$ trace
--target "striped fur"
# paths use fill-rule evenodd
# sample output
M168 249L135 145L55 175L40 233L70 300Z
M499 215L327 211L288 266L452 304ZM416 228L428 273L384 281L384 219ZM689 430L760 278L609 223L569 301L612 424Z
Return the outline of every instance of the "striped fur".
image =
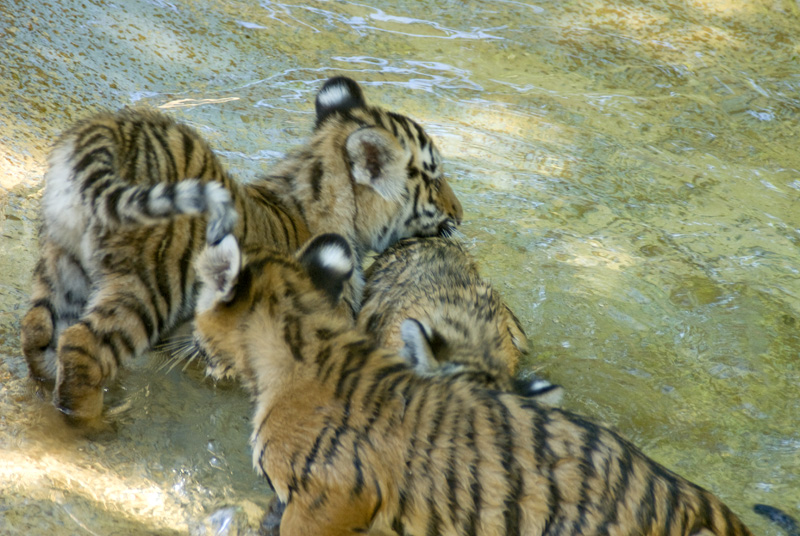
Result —
M756 504L754 507L754 511L760 515L770 520L784 530L788 536L800 536L800 524L798 524L797 520L783 511L770 505Z
M193 130L154 110L125 109L117 113L101 113L77 124L60 138L51 154L42 209L41 256L33 277L32 306L22 321L22 345L32 376L46 387L55 387L55 404L71 422L91 427L102 425L103 389L125 363L153 346L165 333L192 316L196 294L193 261L205 242L215 243L231 231L246 249L267 245L288 253L295 250L312 234L328 229L346 237L359 258L368 250L381 250L404 236L447 234L461 220L461 206L441 173L441 158L422 128L404 116L367 105L358 84L346 78L332 78L318 93L316 125L309 141L288 155L266 176L246 185L231 179L205 141ZM360 274L348 282L344 299L356 312L364 279Z
M531 374L515 379L520 359L527 354L527 339L519 320L503 301L500 295L479 273L476 263L461 245L450 239L431 237L403 239L382 253L366 271L364 299L357 321L358 327L374 337L377 344L393 350L408 358L420 372L462 374L483 382L489 387L534 396L544 403L559 404L563 395L563 389Z
M284 509L280 522L280 536L382 534L405 535L649 535L751 535L741 521L712 494L664 468L617 434L578 415L539 404L531 398L485 388L477 382L451 375L419 376L403 358L378 346L337 309L335 290L350 273L342 267L349 255L346 241L339 239L342 263L319 263L314 239L296 261L278 252L262 252L244 261L238 274L227 269L239 253L229 243L227 253L215 256L213 247L199 258L203 283L201 292L220 297L196 315L195 343L208 360L213 374L239 377L250 389L254 399L252 446L255 467L268 479ZM335 241L326 235L318 240L329 245Z

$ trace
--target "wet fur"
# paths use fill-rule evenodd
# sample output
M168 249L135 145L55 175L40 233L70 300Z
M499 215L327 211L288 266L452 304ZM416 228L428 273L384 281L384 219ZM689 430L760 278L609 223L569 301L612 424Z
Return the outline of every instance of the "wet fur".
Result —
M285 507L279 523L281 536L378 534L507 535L750 535L739 519L713 495L654 462L618 434L576 414L540 405L530 398L486 388L471 380L449 375L421 376L402 357L380 347L340 311L339 289L352 270L342 269L343 263L319 263L318 245L338 244L342 259L352 258L345 240L328 234L311 242L295 260L277 252L263 252L244 261L239 275L226 271L218 256L203 254L198 261L209 306L196 315L195 342L207 358L212 375L238 377L250 389L254 402L252 444L254 465L268 480ZM217 285L223 271L228 284Z
M532 375L516 379L520 360L528 353L528 342L520 322L495 289L480 274L476 263L463 247L451 238L405 238L380 254L365 272L366 280L363 304L357 319L358 327L373 337L378 345L391 349L408 357L420 372L458 374L471 377L491 388L507 391L519 390L538 398L542 402L558 404L562 396L562 389Z
M30 309L22 321L21 343L32 377L47 388L55 388L54 401L70 422L90 427L102 425L103 388L131 358L151 348L163 334L193 315L196 291L193 262L206 241L213 243L231 232L246 249L267 246L289 253L318 231L333 230L346 237L359 259L366 250L380 251L403 236L447 234L461 219L461 206L443 176L441 158L432 141L415 122L401 115L367 105L357 83L339 76L328 81L318 93L316 126L309 142L289 154L266 176L245 186L231 179L200 134L159 112L145 109L125 109L116 113L101 113L77 124L62 135L51 154L44 197L39 259L34 274ZM359 306L363 282L358 262L357 275L348 282L345 295L352 316Z

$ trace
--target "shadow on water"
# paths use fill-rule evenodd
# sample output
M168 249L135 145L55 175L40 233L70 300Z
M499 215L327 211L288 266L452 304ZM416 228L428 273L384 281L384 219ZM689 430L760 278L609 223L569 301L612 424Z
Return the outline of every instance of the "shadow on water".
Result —
M110 511L100 502L87 501L82 495L67 492L55 494L51 497L40 500L29 500L23 505L6 504L0 506L0 529L7 534L39 534L42 529L43 519L47 519L47 525L61 527L66 533L105 536L141 535L164 536L177 536L187 533L181 530L167 529L138 520L133 516L127 516L121 512ZM101 522L97 522L98 513L102 518Z

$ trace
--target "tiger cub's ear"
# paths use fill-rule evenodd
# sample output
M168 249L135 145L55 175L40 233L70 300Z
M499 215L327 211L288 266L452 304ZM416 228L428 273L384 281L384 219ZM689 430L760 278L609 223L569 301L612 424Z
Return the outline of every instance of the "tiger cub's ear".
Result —
M317 117L316 122L317 127L332 113L336 111L343 111L355 108L365 107L366 103L360 86L353 80L349 78L341 76L337 76L330 79L325 83L318 93L315 102L316 113Z
M408 151L386 130L376 127L366 127L355 131L348 138L346 142L346 148L351 164L351 174L356 183L371 187L380 195L388 200L397 202L401 201L406 189L407 175L406 167L409 159Z
M207 245L199 255L195 264L201 287L198 297L196 311L201 312L209 309L217 302L230 300L241 268L241 252L236 238L232 235L228 234L215 245Z
M309 275L314 286L325 293L331 300L332 304L337 305L341 297L344 285L350 278L354 271L354 261L351 248L347 240L338 234L330 233L319 235L308 242L298 254L299 261Z
M346 141L346 150L351 162L351 173L356 182L370 187L383 197L391 201L400 201L405 191L406 179L406 167L409 157L408 151L389 132L377 127L364 127L351 134ZM367 107L361 87L350 78L339 76L330 79L325 83L317 95L315 103L318 128L332 113Z
M425 324L413 318L409 318L404 320L401 326L401 339L404 344L403 348L399 352L401 356L413 366L417 372L421 373L430 372L438 367L437 360L435 356L436 348L444 343L440 336Z

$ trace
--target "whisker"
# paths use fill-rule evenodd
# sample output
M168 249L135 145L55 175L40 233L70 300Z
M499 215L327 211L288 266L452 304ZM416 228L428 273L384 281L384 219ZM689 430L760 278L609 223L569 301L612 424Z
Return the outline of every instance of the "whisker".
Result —
M168 350L177 349L185 347L192 342L192 336L181 336L179 337L175 337L161 342L153 348L156 350Z
M183 363L182 369L184 372L198 356L199 352L194 343L194 338L190 335L184 335L180 336L175 336L161 342L154 348L154 352L160 354L164 357L164 361L156 369L157 372L162 372L167 373L171 372L181 363Z

